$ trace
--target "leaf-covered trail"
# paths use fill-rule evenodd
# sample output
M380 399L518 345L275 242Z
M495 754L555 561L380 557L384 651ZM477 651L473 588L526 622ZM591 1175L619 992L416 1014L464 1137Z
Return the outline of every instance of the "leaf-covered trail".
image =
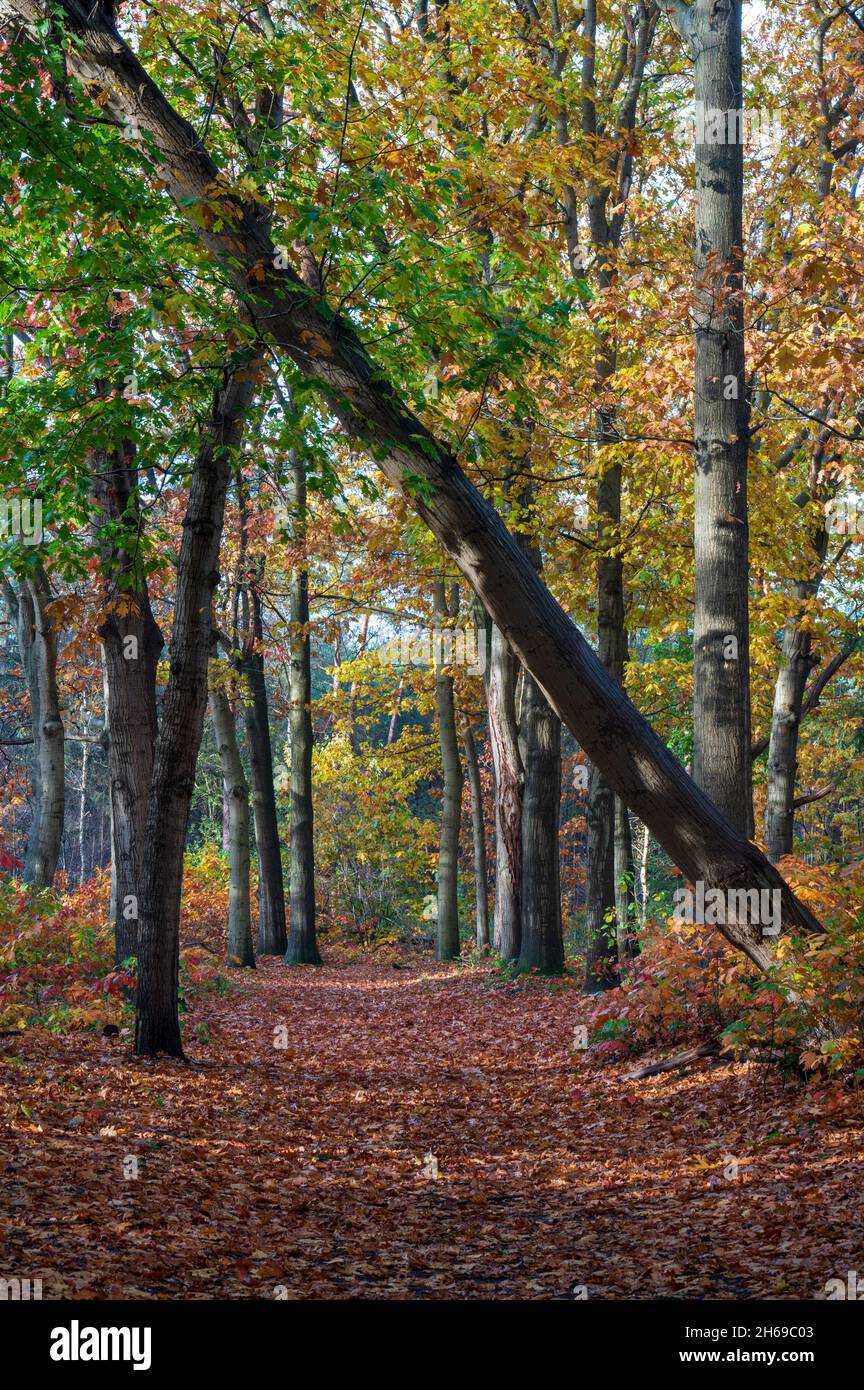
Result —
M730 1067L628 1083L626 1065L599 1067L572 1046L585 1003L573 988L497 986L492 972L416 963L353 964L295 971L268 960L227 995L197 1003L192 1017L203 1042L188 1043L190 1066L134 1060L124 1039L24 1037L0 1041L4 1211L1 1274L42 1277L45 1297L273 1298L280 1287L291 1297L570 1297L583 1285L588 1297L813 1298L829 1279L864 1267L864 1224L860 1203L864 1133L861 1102L850 1095L826 1114L826 1098L783 1089L758 1068Z

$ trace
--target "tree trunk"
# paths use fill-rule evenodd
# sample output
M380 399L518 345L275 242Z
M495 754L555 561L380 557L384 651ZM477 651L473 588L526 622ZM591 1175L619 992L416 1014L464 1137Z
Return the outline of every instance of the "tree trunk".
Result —
M630 821L627 807L620 797L615 797L615 839L614 852L615 874L616 912L618 928L619 961L635 958L639 953L638 939L635 933L635 893L634 889L635 869Z
M264 331L308 377L324 387L329 405L352 437L371 446L383 471L439 539L510 644L536 679L583 749L689 879L717 888L772 888L780 891L784 925L819 931L821 926L766 859L691 779L595 657L585 639L550 594L514 538L464 474L448 449L410 412L368 357L352 326L313 296L295 273L286 268L254 209L229 192L220 198L220 216L205 227L196 217L195 229ZM103 17L94 17L81 0L60 0L59 9L77 42L65 51L69 72L102 88L106 113L129 130L128 116L149 138L167 191L184 213L208 199L219 173L193 128L174 111L133 54ZM729 920L720 926L727 938L764 969L773 955L757 927ZM41 16L37 0L0 0L0 18L36 31Z
M263 629L260 595L254 583L250 588L252 634L244 652L242 669L248 683L251 700L245 707L245 724L250 756L254 817L259 876L259 915L258 954L285 955L287 939L284 883L276 804L272 750L263 652L261 648Z
M218 568L225 499L232 461L253 396L252 370L247 364L243 370L228 372L216 394L192 474L178 562L170 656L170 674L163 707L147 813L139 911L139 969L135 1049L139 1055L183 1055L178 1013L179 923L184 852L190 803L207 702L207 674L212 632L211 600L219 579Z
M521 811L521 845L522 857L520 969L541 971L550 974L562 972L564 963L560 894L559 837L561 780L560 721L527 669L523 676L522 705L520 726L524 748L524 789Z
M10 614L15 621L19 652L30 699L33 746L32 783L32 816L23 879L37 887L51 887L57 870L63 834L65 809L65 735L59 704L57 681L57 631L47 609L51 602L50 584L44 568L39 563L29 578L22 581L17 593L9 582L4 583Z
M773 862L793 851L794 806L797 766L797 752L805 687L813 665L811 633L797 615L787 622L784 631L780 664L775 687L768 756L766 798L764 814L764 836L768 855ZM818 586L811 583L800 583L795 586L796 596L804 602L813 594Z
M285 958L286 964L321 964L316 935L312 761L313 741L308 572L304 563L293 571L290 582L289 610L290 622L289 652L291 761L290 784L290 930ZM294 544L303 547L306 536L306 483L305 464L298 450L291 453L292 479L292 523Z
M518 958L521 947L521 894L522 860L521 832L523 769L519 746L515 706L515 696L518 662L500 629L493 625L486 689L494 776L496 845L493 938L495 948L505 960Z
M472 728L466 723L463 730L463 742L471 799L472 829L475 875L476 927L476 946L482 950L490 945L488 912L486 843L481 780L476 744Z
M749 426L744 374L742 197L743 193L743 138L728 139L724 130L721 143L696 142L695 302L695 498L694 723L693 778L745 837L753 834L750 740L747 468L749 448ZM695 95L698 113L706 113L742 110L741 0L696 0L692 15L696 40Z
M227 965L237 967L255 967L251 922L249 790L238 745L235 716L225 689L218 683L219 671L217 663L213 663L215 670L210 682L210 701L214 729L222 767L224 785L229 807L229 907L227 942Z
M140 536L141 520L134 447L126 440L118 450L95 450L90 459L91 482L101 524L107 528L99 543L103 567L103 601L106 613L98 631L103 643L112 836L112 910L115 938L115 959L118 964L136 955L143 848L157 732L156 674L164 639L151 611L147 579L141 565Z
M615 874L614 791L602 776L597 765L592 763L586 814L588 855L586 897L586 920L587 928L585 988L588 993L596 993L616 986L619 982L617 938L615 910Z
M435 678L438 731L442 757L443 783L437 878L437 912L436 959L442 961L457 958L460 952L458 908L458 857L461 816L462 776L456 727L453 679L443 664L443 653L435 651ZM434 587L434 612L443 625L451 614L447 604L444 581L437 580Z

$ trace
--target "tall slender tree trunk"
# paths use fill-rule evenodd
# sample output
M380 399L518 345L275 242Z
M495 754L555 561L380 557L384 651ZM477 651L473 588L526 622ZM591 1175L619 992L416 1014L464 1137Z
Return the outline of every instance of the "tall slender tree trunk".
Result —
M476 944L479 949L484 949L490 945L488 910L486 842L482 790L476 743L471 725L466 722L463 729L463 743L471 800L472 831L475 875L476 929Z
M521 810L522 868L520 969L560 974L564 965L560 893L559 836L561 782L560 721L530 673L524 670L520 727L524 752L524 791Z
M443 781L437 877L437 912L436 959L444 961L458 957L460 949L458 909L458 857L461 816L462 776L456 726L453 677L447 672L443 652L435 651L435 680L438 729L442 760ZM449 617L455 616L448 607L444 580L436 580L433 593L435 614L443 627Z
M780 666L776 680L769 742L764 827L764 836L768 855L774 862L793 851L794 807L797 770L797 753L805 689L813 664L811 633L797 614L786 623L783 636ZM818 581L796 583L794 595L804 603L818 590Z
M226 494L232 463L255 391L248 364L244 370L228 370L216 394L192 473L179 557L170 652L170 673L158 736L147 814L139 907L138 984L135 1048L137 1054L183 1056L178 1011L179 925L183 862L190 804L207 702L207 675L212 633L212 598L219 579L218 566Z
M567 723L582 748L689 879L703 879L708 886L778 889L784 926L819 932L822 926L764 856L694 782L602 666L577 628L561 609L499 517L468 480L448 448L422 425L371 361L352 326L323 304L278 257L272 240L253 207L232 193L220 201L222 217L195 231L266 333L299 368L327 392L328 404L352 437L373 449L380 467L438 538L507 640L541 685L557 714ZM107 112L123 127L133 119L157 153L157 169L168 194L182 211L207 198L219 172L197 133L176 112L108 20L73 0L59 0L60 11L75 42L65 50L70 74L101 85ZM764 969L774 960L759 929L731 920L718 925L730 941ZM36 0L0 0L0 17L36 33L41 15Z
M286 964L321 964L316 935L314 855L314 825L312 767L313 740L309 597L308 571L304 561L291 574L289 604L290 627L289 650L291 760L290 783L290 929L285 959ZM299 449L291 453L291 498L293 541L301 549L306 545L307 501L305 465Z
M630 818L626 805L620 797L615 797L615 848L614 853L615 873L616 911L618 927L619 960L635 958L639 953L638 939L635 933L635 869Z
M693 778L719 809L747 837L753 833L750 743L747 471L749 448L749 412L746 398L743 317L743 136L726 133L722 143L699 142L697 121L695 259L695 506L694 715ZM741 0L696 0L692 15L695 40L695 97L698 112L742 110Z
M152 614L140 540L141 520L134 446L126 440L117 450L95 450L90 459L90 470L99 526L105 525L104 537L97 537L103 564L103 602L105 615L98 631L103 643L112 838L112 908L115 938L115 957L118 964L136 955L143 848L157 734L156 675L164 638Z
M32 797L32 818L23 874L24 881L38 887L50 887L53 883L60 857L65 815L65 734L60 710L57 680L58 632L48 610L52 597L48 576L40 562L17 590L7 581L4 585L10 612L15 621L19 652L30 699L33 746Z
M262 647L263 629L260 594L254 582L250 587L250 614L252 631L243 654L242 669L248 683L251 698L245 707L245 724L249 750L259 878L259 913L258 954L284 955L287 945L286 915L283 871L277 814L264 659Z
M500 629L493 624L488 667L487 696L491 747L494 771L496 848L493 938L495 948L504 959L518 959L521 947L521 894L522 860L521 822L524 772L519 747L515 702L516 683L519 664Z
M223 780L229 808L229 910L227 940L227 964L236 967L255 967L251 922L249 790L238 745L235 715L223 683L220 685L218 663L213 662L211 667L210 702L214 729L223 772Z

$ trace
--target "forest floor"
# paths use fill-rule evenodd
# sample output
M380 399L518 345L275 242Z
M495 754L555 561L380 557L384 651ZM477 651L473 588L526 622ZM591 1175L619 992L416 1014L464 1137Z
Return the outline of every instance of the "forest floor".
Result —
M587 1004L574 985L505 981L493 967L442 966L393 951L371 962L289 970L273 959L234 981L230 992L195 1001L187 1064L132 1058L128 1038L28 1033L0 1040L1 1276L42 1278L45 1298L572 1298L809 1299L821 1296L826 1281L864 1268L864 1210L861 1206L864 1106L855 1092L814 1092L783 1082L764 1066L722 1065L635 1082L627 1078L635 1063L601 1064L572 1045Z

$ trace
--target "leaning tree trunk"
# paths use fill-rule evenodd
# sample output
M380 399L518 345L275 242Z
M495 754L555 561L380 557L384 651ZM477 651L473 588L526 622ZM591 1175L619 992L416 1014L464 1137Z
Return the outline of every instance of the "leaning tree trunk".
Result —
M696 140L695 302L695 481L694 514L695 589L694 634L693 778L720 810L746 837L753 833L750 739L747 469L749 449L749 424L745 385L743 298L743 139L726 138L716 143ZM697 111L742 111L741 0L697 0L692 12L695 59L695 96Z
M16 624L19 652L30 698L32 738L34 751L32 781L32 818L23 874L24 881L38 887L50 887L53 883L60 855L65 813L65 740L57 683L57 630L47 610L51 602L50 582L40 562L29 577L23 580L17 593L9 582L5 585L8 603Z
M247 680L251 697L245 708L245 723L249 748L259 879L259 913L258 954L285 955L287 940L284 883L277 814L264 661L262 648L263 630L260 595L254 582L250 587L251 636L243 655L242 670Z
M443 783L437 878L437 908L436 959L440 961L458 958L460 950L458 907L458 856L461 815L462 777L456 726L453 677L447 673L442 653L435 652L435 682L438 730L442 759ZM437 580L434 587L434 612L443 625L451 614L448 608L443 580Z
M522 860L521 832L523 769L519 746L515 706L515 696L518 662L500 628L492 626L486 688L490 737L494 774L496 845L493 938L495 948L504 959L518 959L521 947L521 894Z
M476 926L476 946L482 950L490 945L488 911L486 842L482 790L476 743L471 725L466 722L463 729L463 744L470 791L475 878Z
M290 930L284 962L292 965L321 963L316 940L312 761L313 745L312 700L308 569L303 561L291 574L289 602L290 631L289 644L291 765L290 776ZM299 450L291 453L292 478L291 499L293 543L302 549L305 544L307 520L307 498L305 465Z
M224 785L229 807L229 908L227 938L227 965L237 967L255 967L251 922L249 790L238 745L235 716L220 677L218 662L212 664L210 686L210 701L214 730L222 767Z
M520 725L524 750L524 789L521 812L522 868L520 969L559 973L563 970L564 958L560 896L559 831L561 782L560 721L527 669L523 677L521 720Z
M157 733L156 674L164 639L152 613L140 546L141 519L133 445L126 441L115 451L95 450L90 459L91 482L100 520L106 532L98 541L103 563L103 600L105 615L98 631L103 643L112 830L112 909L115 939L115 957L118 964L136 955L143 847Z
M248 365L227 372L216 395L197 455L191 481L179 555L170 652L170 674L163 706L148 805L139 907L138 982L135 1051L150 1056L163 1052L179 1057L183 1056L178 1011L179 925L184 850L197 761L207 703L207 676L212 634L211 600L219 579L218 567L226 494L232 463L253 396L253 372Z
M450 452L408 409L370 358L353 328L308 289L280 255L254 207L229 190L219 199L219 218L203 219L193 210L210 199L220 173L194 129L178 115L103 14L95 14L79 0L58 0L58 10L76 41L64 50L69 74L99 86L105 112L124 130L140 130L168 195L193 222L198 235L265 334L312 380L323 386L329 406L353 438L372 447L380 467L441 542L514 651L537 680L586 753L688 878L715 888L778 889L784 926L820 932L821 924L795 896L772 865L690 777L598 661L585 639L553 598L514 538L467 478ZM762 969L774 958L759 928L729 916L719 929ZM0 19L26 35L38 33L42 13L36 0L0 0Z

